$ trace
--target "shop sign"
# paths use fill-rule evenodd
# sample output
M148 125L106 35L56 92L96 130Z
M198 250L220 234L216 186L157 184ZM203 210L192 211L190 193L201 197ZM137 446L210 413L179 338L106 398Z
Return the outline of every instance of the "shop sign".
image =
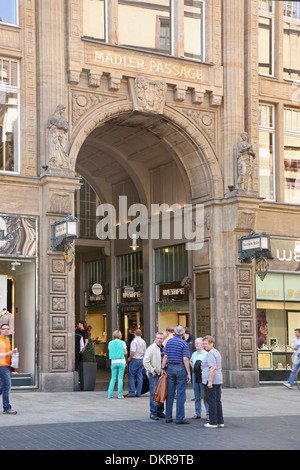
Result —
M273 271L289 271L291 272L300 271L300 239L285 239L271 238L271 251L273 259L269 261L269 269Z
M109 48L101 47L88 44L86 47L86 61L90 64L122 70L127 70L135 73L141 73L174 79L179 79L192 82L208 82L208 73L205 66L194 63L182 63L173 58L169 58L148 56L141 53L131 51L117 50Z
M0 255L5 256L36 257L37 253L37 217L31 217L15 215L0 214Z
M171 301L184 301L188 300L188 291L186 288L182 287L180 283L169 283L167 284L163 284L159 285L159 297L158 301L164 302Z
M269 273L263 282L256 276L256 299L261 300L294 301L300 301L300 274L281 274Z
M143 290L142 286L135 287L131 286L126 286L123 288L118 289L118 303L135 302L142 302L143 300Z

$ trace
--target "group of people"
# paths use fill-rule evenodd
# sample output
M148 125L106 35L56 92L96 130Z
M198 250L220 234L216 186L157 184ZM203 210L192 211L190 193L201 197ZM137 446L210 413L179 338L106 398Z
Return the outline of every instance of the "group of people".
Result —
M118 378L118 398L127 398L140 397L142 393L143 381L143 369L149 377L150 418L154 420L164 417L167 424L173 422L173 405L176 396L176 411L175 424L190 424L185 417L186 387L188 383L193 383L195 402L195 419L201 419L202 401L205 392L204 406L205 406L207 422L204 427L215 428L224 427L221 397L221 387L223 382L222 371L222 361L220 353L214 346L214 338L210 336L195 339L186 328L179 325L174 328L168 327L165 332L157 332L153 343L148 347L142 337L142 330L136 329L134 333L134 338L130 345L129 357L126 364L127 347L119 330L113 331L113 339L109 343L109 357L111 361L111 378L108 390L108 398L112 398L116 381ZM153 398L160 376L167 374L167 394L165 403L156 403ZM126 367L128 365L128 376L129 390L127 394L123 396L123 379Z

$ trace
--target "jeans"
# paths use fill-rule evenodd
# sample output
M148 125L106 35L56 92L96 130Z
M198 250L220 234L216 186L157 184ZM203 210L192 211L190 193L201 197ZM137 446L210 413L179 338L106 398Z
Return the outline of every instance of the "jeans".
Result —
M150 402L150 415L152 415L156 416L164 412L164 404L156 405L155 401L153 401L153 395L155 391L160 375L153 376L150 372L148 376L149 378L149 382Z
M222 407L221 398L221 385L214 385L210 389L205 383L205 392L209 408L209 424L215 425L220 424L224 424Z
M123 393L123 378L126 364L124 363L112 363L111 366L111 379L109 384L108 393L108 397L112 397L115 384L117 377L118 379L118 398L122 397Z
M0 388L0 394L2 394L3 405L3 409L4 411L12 409L11 408L11 406L9 402L9 394L11 387L11 380L10 367L8 366L0 366L0 380L2 384Z
M300 366L300 361L297 363L293 363L292 370L289 376L288 382L292 387L294 384L295 380L297 371Z
M136 377L137 381L137 389L136 396L141 396L141 394L143 383L143 372L142 374L143 366L143 360L141 359L132 359L129 363L128 379L129 385L129 395L134 396L135 394L135 382L134 378Z
M202 383L197 383L195 379L195 375L193 372L192 379L194 392L195 400L195 410L196 416L202 417L201 416L201 411L202 407L201 402L203 393L202 392ZM207 418L209 415L209 408L207 403L204 403Z
M187 387L187 374L185 366L183 365L172 364L168 363L167 373L168 379L168 392L166 400L166 419L171 421L172 417L173 404L176 391L177 389L176 412L176 422L183 421L185 417L186 385Z

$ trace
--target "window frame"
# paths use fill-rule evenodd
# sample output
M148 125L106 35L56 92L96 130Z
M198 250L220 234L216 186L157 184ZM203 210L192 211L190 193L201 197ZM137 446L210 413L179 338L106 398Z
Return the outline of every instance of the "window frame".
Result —
M300 143L300 109L298 108L294 108L290 106L285 106L283 109L283 164L285 164L285 137L288 136L297 136L299 139L299 145ZM298 114L299 125L299 129L296 131L292 129L286 129L285 125L286 119L285 112L288 111L296 111ZM300 205L300 202L296 202L291 200L286 200L286 188L287 190L285 183L285 173L283 176L284 204L289 204ZM300 188L299 190L299 200L300 198ZM284 174L285 172L285 165L284 167ZM299 173L299 180L300 178L300 171ZM299 160L299 166L300 164L300 158Z
M267 201L272 202L276 201L276 196L277 198L276 191L276 152L275 141L276 143L275 135L276 131L275 114L275 106L269 103L259 102L259 115L261 116L261 108L262 106L270 108L272 113L272 122L271 126L266 126L261 124L261 118L259 120L259 135L261 131L267 133L272 136L272 185L270 183L270 190L272 186L273 193L273 198L266 198L263 200ZM259 164L259 181L261 184L260 173L260 161ZM259 138L259 161L260 159L260 140Z
M19 26L19 0L13 0L15 4L16 17L16 21L15 23L11 23L6 21L0 21L0 25L4 25L15 26ZM0 19L1 17L1 8L0 10Z
M260 17L271 20L270 21L271 27L270 26L271 34L270 41L271 45L270 50L271 57L270 58L270 65L271 73L267 74L259 71L259 75L264 76L270 77L274 77L275 64L274 58L275 28L274 23L275 25L275 8L274 1L272 0L272 11L270 12L259 8L259 19ZM260 65L259 58L259 54L258 57L258 70L259 68L259 63ZM260 29L259 24L259 20L258 23L258 34Z
M14 165L17 169L12 171L10 170L0 170L0 174L20 174L21 156L21 146L20 123L21 98L20 89L20 63L18 60L9 58L8 57L0 56L2 62L6 60L10 62L16 63L17 69L17 86L7 85L0 82L0 91L6 92L13 93L17 95L17 121L18 119L17 128L17 136L18 138L16 144L15 142L17 153L17 157L14 161Z

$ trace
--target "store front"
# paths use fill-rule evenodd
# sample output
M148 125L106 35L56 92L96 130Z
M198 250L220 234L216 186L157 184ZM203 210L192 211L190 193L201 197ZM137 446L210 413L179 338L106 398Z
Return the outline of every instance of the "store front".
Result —
M12 372L12 387L28 387L36 385L36 330L37 320L36 316L37 280L37 219L33 217L20 216L1 214L0 219L0 313L1 311L0 324L8 322L10 327L12 347L18 348L19 354L19 368ZM6 309L4 315L2 309Z
M270 261L270 271L262 281L257 275L256 280L257 333L258 349L258 366L260 381L283 381L287 379L292 368L293 352L292 346L295 329L300 327L300 259L299 254L300 240L285 240L273 238L271 242L272 252L274 259Z
M156 305L156 323L157 331L165 331L167 326L172 326L181 325L186 327L190 327L189 291L189 289L183 285L183 279L188 276L188 266L187 251L184 244L160 248L155 251Z

